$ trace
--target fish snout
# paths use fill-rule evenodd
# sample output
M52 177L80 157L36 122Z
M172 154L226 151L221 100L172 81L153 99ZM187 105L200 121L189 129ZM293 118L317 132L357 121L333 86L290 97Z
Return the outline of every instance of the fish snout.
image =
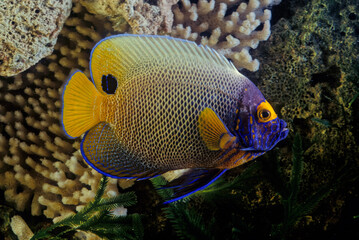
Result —
M280 140L286 139L285 138L288 136L289 130L287 127L287 123L284 120L280 119L280 130L281 128L280 134L280 138L279 136Z
M272 127L272 132L269 132L269 138L265 145L263 149L266 151L268 151L272 149L282 140L286 138L289 132L289 129L287 128L287 124L284 120L280 119L276 120L278 121L274 121L274 125L270 126Z

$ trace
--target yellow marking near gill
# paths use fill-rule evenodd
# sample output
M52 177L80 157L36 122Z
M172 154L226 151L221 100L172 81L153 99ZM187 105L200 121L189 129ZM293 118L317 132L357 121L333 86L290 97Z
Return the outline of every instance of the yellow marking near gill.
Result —
M232 149L227 153L223 156L221 158L219 162L218 161L218 166L215 167L223 169L225 168L229 168L230 164L228 160L228 159L230 156L238 151L239 150L234 148Z
M239 166L246 163L250 161L255 157L253 156L255 155L252 154L248 155L249 156L243 158L236 162L234 166L233 167Z
M240 119L238 117L237 122L235 129L236 130L240 129L239 128L240 123Z
M236 137L233 136L229 134L225 134L221 137L220 142L220 149L227 149L232 145L236 138Z
M227 158L234 153L236 152L232 150L223 157L223 162L220 167L227 168L233 168L243 164L253 159L255 157L251 154L247 154L249 155L246 157L242 157L249 152L243 151L238 151L238 149L237 148L238 153L228 159Z

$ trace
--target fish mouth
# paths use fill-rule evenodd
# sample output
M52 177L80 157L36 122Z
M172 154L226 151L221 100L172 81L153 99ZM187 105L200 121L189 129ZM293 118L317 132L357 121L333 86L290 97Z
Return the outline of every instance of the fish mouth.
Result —
M287 124L284 120L280 119L280 129L275 135L267 151L272 149L281 141L287 137L289 132L289 128L287 128Z
M284 139L288 136L289 130L289 128L287 128L287 124L284 120L280 120L281 122L280 121L281 125L281 129L280 133L279 140L280 141Z

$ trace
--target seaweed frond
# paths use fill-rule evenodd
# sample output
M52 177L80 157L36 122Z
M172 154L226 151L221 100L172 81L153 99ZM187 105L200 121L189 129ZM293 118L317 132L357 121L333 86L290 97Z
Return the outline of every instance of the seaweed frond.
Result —
M188 207L185 200L181 200L168 204L164 209L164 213L166 214L166 218L171 222L175 231L177 235L180 239L211 239L210 233L207 229L211 227L211 224L208 226L205 225L201 214L193 208ZM159 195L164 199L168 199L173 195L173 190L169 188L161 188L168 182L161 176L151 179L152 183L156 189ZM212 223L215 221L212 219Z
M201 214L193 208L189 208L186 204L182 202L177 202L179 203L174 203L169 206L164 210L167 217L170 221L172 223L173 227L177 234L181 239L211 239L211 231L210 230L214 222L213 217L208 226L205 224Z
M216 224L219 224L214 216L208 216L204 217L204 213L197 209L188 202L188 200L198 197L203 199L207 205L213 205L214 209L218 207L218 203L224 204L224 202L231 204L237 202L238 194L232 190L240 189L242 190L248 188L248 180L259 176L255 173L260 169L260 165L254 162L241 173L241 174L230 180L221 177L205 189L194 193L190 197L165 205L163 209L167 219L171 222L173 228L177 235L181 239L215 239ZM162 187L168 183L163 177L160 176L155 178L151 179L153 185L162 199L166 200L170 199L173 194L173 189L169 188L164 188ZM227 196L224 199L223 196Z
M158 177L150 179L157 192L163 200L164 199L170 199L173 193L173 190L169 188L163 188L163 186L167 184L167 182L164 177L160 176L158 176Z
M321 119L313 117L312 119L311 117L311 120L325 127L327 127L327 128L332 126L332 124L330 123L331 122L325 119Z
M294 138L292 149L292 167L291 171L290 180L286 186L281 183L278 193L281 197L281 202L284 208L284 215L283 222L277 225L273 225L272 232L272 236L276 236L284 239L290 228L304 216L308 214L317 206L319 202L330 194L332 190L331 184L326 185L322 186L319 190L303 202L299 202L297 197L300 189L300 184L302 179L303 167L303 156L302 143L300 135L296 134ZM282 178L283 183L285 181L282 177L283 175L280 171L278 165L278 160L276 161L278 172L273 172L275 176L274 179L278 179ZM278 181L275 181L274 187L275 185L278 191Z
M253 179L259 176L254 173L260 169L260 165L256 162L253 162L252 164L245 169L242 173L231 180L226 180L226 179L222 177L217 180L209 186L206 188L202 190L195 193L195 196L201 196L205 198L207 200L214 200L215 198L219 198L222 200L224 194L227 196L231 196L234 189L241 189L245 188L249 179Z
M136 195L132 192L124 193L114 197L108 198L103 198L103 197L108 180L106 176L103 176L99 185L99 188L93 201L86 205L81 211L62 220L45 229L42 229L36 233L31 239L64 239L61 237L67 233L79 230L93 233L104 239L143 239L143 229L139 214L132 214L128 216L116 216L111 214L111 210L121 207L128 207L133 205L137 202Z
M359 92L357 92L351 100L348 105L348 108L351 108L352 105L359 96Z
M295 134L294 140L292 148L292 154L293 152L292 158L292 162L293 164L289 183L290 185L289 189L290 191L289 199L288 200L292 202L296 202L297 201L297 197L299 190L302 177L303 167L303 158L302 143L301 138L299 134Z

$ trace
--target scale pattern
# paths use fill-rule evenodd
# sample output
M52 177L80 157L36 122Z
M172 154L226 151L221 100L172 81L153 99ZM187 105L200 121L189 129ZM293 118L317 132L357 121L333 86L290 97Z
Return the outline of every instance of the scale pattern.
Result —
M241 98L241 93L248 80L241 75L222 66L215 66L210 61L197 62L186 59L163 58L158 60L143 61L130 69L124 77L126 81L117 91L114 97L108 97L108 109L106 122L110 123L114 130L119 141L131 153L137 156L126 160L138 163L145 169L160 169L165 170L185 168L214 167L219 159L219 152L209 150L203 143L198 130L198 118L201 111L207 107L213 109L223 120L230 129L235 123L235 113ZM112 164L117 165L117 160L123 163L124 159L111 158Z

